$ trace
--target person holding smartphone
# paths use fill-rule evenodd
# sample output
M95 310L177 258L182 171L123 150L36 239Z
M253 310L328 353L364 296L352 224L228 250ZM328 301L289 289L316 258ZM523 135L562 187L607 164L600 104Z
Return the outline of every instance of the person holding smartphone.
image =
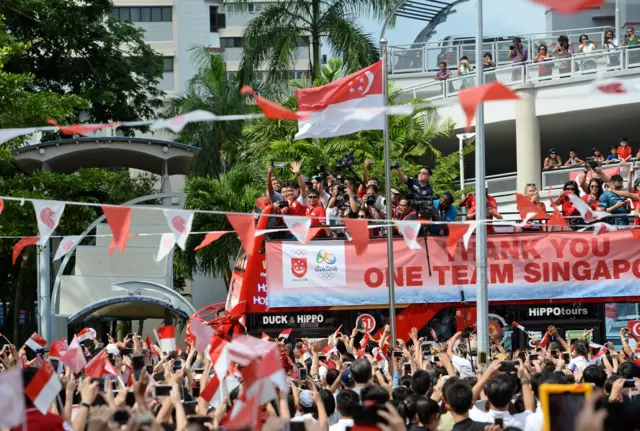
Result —
M584 54L588 54L596 50L596 44L585 34L581 35L579 40L580 44L578 48L578 52ZM584 60L581 63L582 70L585 71L592 70L596 68L596 61L592 58Z

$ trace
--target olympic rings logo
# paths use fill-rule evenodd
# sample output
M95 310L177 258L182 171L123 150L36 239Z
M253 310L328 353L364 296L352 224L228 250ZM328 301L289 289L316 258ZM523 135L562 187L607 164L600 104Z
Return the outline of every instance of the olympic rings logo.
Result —
M331 280L334 279L335 275L334 273L322 273L320 276L321 279L325 281Z
M293 249L290 253L291 255L299 257L302 257L307 255L307 251L304 249Z
M319 263L323 263L323 262L328 264L331 265L335 264L337 262L337 258L333 255L329 253L326 250L322 249L317 253L316 258L316 262Z

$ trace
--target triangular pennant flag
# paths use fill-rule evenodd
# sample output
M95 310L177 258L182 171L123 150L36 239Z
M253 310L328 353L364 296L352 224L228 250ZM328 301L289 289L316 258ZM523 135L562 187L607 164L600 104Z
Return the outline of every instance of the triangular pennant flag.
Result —
M255 93L255 91L250 86L244 85L240 91L242 95L248 94L254 97L256 103L266 118L271 119L291 120L296 121L300 118L307 118L309 114L297 113L282 106L274 102L264 98Z
M117 242L114 240L112 240L109 246L108 253L108 254L110 257L114 255L113 254L118 246ZM128 234L127 236L127 240L133 237L137 237L138 236L137 232L136 234Z
M296 238L300 243L305 243L311 226L311 217L289 216L284 216L283 219L285 224L291 232Z
M153 122L150 126L150 130L157 130L163 128L167 128L171 130L175 133L181 132L184 127L191 122L204 121L213 121L218 117L210 112L202 110L196 110L185 114L166 119L159 119Z
M81 239L81 236L64 236L61 241L54 257L54 261L62 258L63 257L76 247Z
M460 104L467 118L467 123L466 130L469 131L475 116L476 110L479 104L486 101L509 100L514 100L519 99L519 96L512 90L500 82L498 81L492 83L461 90L459 93Z
M584 10L598 8L604 4L605 0L531 0L535 3L538 3L556 11L562 14L568 15L577 13Z
M42 200L33 200L32 202L34 207L37 221L40 238L39 245L47 244L46 243L58 225L66 204L61 202Z
M255 240L255 221L253 216L248 214L227 214L226 216L239 238L246 253L253 255L254 244Z
M517 192L515 193L517 206L520 216L523 220L526 219L527 221L533 218L537 220L547 220L550 218L543 209L531 201L523 195Z
M105 205L101 207L105 215L108 224L112 232L116 244L120 251L124 252L129 235L131 220L132 209L129 207L113 206Z
M418 236L421 225L419 221L403 221L396 220L394 223L398 229L404 240L408 248L412 250L421 250L422 248L418 240Z
M568 223L567 222L563 217L559 210L556 208L552 214L552 215L547 225L548 226L555 226L559 227L563 230L567 228L568 227Z
M57 123L54 119L48 118L46 122L56 127L64 134L67 135L84 135L89 134L101 129L105 128L114 127L121 123L90 124L74 124L67 126L62 126Z
M464 240L465 248L468 248L468 243L471 235L475 229L477 223L473 222L469 222L464 224L456 223L449 223L448 226L449 231L449 235L446 246L449 254L452 258L454 256L458 244L460 240Z
M366 250L369 242L369 234L368 223L366 219L344 219L343 221L352 240L355 247L356 253L359 258L364 262Z
M22 238L14 245L12 253L12 264L16 265L15 264L20 254L25 247L39 243L39 237L26 237Z
M0 213L1 215L4 209L4 201L1 197L0 200Z
M176 242L175 237L173 233L164 233L161 237L157 255L156 258L156 262L162 261L173 249Z
M583 219L587 223L592 223L603 218L611 216L608 212L602 211L595 211L584 201L581 198L574 194L570 193L566 195L574 206L580 213Z
M175 237L177 245L184 251L187 238L191 231L194 215L193 211L181 210L162 210L165 216L168 224Z
M195 251L199 250L205 247L218 240L219 238L227 233L229 233L225 231L220 231L222 232L208 232L203 240L199 245L194 248L194 252Z
M269 335L263 332L262 331L261 340L268 340L270 339Z
M593 224L593 235L594 237L599 235L602 234L600 233L617 231L617 226L601 222L600 222ZM589 228L585 228L580 231L583 231Z

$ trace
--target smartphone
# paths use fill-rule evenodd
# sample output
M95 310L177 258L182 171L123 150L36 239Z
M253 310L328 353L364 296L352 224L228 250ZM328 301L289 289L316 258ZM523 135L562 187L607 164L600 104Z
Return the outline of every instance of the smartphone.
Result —
M515 371L515 368L518 363L517 361L501 361L501 366L500 371L510 372Z
M148 374L151 375L153 372L154 367L152 365L148 365L145 367Z
M440 360L438 356L434 356L433 358L433 362L439 362Z
M182 363L180 362L174 362L173 366L173 370L174 372L182 369Z
M353 362L347 361L342 364L347 368L351 367L352 363Z
M435 343L432 341L424 341L422 345L422 349L423 351L431 348Z
M411 374L411 364L409 363L405 363L404 366L404 374L407 375Z
M307 380L307 370L304 368L300 368L299 370L300 380L303 381Z
M134 371L134 376L136 380L139 380L142 371L145 367L144 358L142 355L137 355L132 357L132 363Z
M496 416L494 419L494 424L502 428L504 426L504 422L503 417L499 416Z
M403 357L403 351L395 350L393 352L393 357Z
M533 354L529 355L529 361L533 361L538 360L538 354Z
M565 352L563 352L563 359L565 363L571 362L570 361L570 357L569 353Z
M164 373L157 373L154 378L157 382L163 381L165 380L165 376Z
M101 392L105 392L106 390L106 385L108 382L108 380L104 378L97 378L92 381L94 382L98 382L98 390Z
M155 385L153 388L153 396L156 397L165 396L169 396L171 391L172 387L171 385Z
M192 400L188 401L184 401L182 402L185 412L186 415L194 415L197 404L197 400Z
M542 384L539 389L541 406L545 420L545 429L556 431L573 431L575 427L575 419L581 411L584 405L586 398L591 395L593 388L590 384Z
M196 423L204 425L205 423L209 423L212 422L212 418L207 416L191 416L187 418L189 424L190 423Z
M116 423L123 425L127 424L127 423L129 419L129 412L123 409L119 409L114 412L112 420Z
M635 380L631 379L625 379L625 381L623 385L623 388L635 388Z
M126 336L126 338L130 338L132 339L135 335L135 333L128 333Z

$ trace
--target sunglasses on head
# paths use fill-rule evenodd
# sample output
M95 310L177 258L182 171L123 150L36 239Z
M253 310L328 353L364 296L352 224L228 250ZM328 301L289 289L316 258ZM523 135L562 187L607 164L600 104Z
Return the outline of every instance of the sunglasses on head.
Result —
M537 186L533 183L530 183L526 184L526 187L535 187Z

